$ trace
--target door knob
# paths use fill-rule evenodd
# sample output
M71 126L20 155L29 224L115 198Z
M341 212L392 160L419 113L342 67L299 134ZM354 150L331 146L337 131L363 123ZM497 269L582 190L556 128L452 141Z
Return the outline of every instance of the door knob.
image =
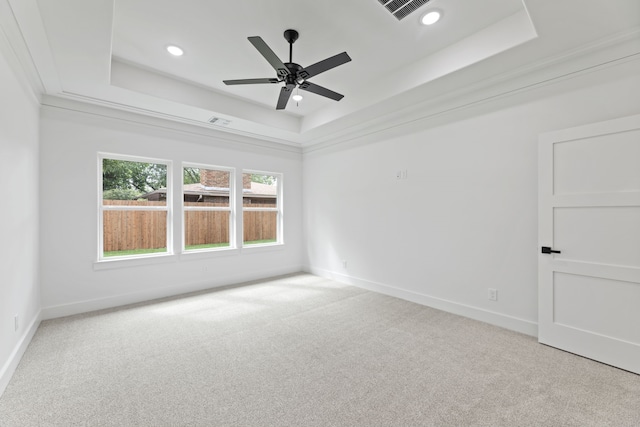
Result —
M541 253L546 254L550 254L555 253L559 254L562 252L560 251L554 250L550 247L543 246L541 249Z

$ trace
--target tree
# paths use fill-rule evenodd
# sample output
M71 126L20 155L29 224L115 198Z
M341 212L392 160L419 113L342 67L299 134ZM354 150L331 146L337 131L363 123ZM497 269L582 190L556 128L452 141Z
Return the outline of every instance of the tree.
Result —
M187 167L183 169L183 183L185 184L189 184L200 183L200 169L198 168L191 168Z
M137 190L133 189L112 189L103 191L103 200L136 200L143 194Z
M277 181L275 176L258 174L252 174L251 177L251 181L254 182L270 185L276 185L276 181Z
M166 188L167 169L166 165L161 164L127 161L111 159L103 159L103 190L136 190L140 193L147 193L160 188Z

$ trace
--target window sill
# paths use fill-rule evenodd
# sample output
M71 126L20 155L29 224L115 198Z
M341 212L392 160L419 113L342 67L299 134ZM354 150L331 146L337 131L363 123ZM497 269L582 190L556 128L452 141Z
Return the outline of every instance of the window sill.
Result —
M237 255L239 252L237 248L226 248L224 249L194 250L182 252L179 256L180 261L186 261L219 257L226 256Z
M94 270L104 270L151 265L154 265L177 261L177 256L174 254L163 253L161 254L156 254L152 255L123 258L106 259L94 262L93 267Z
M171 262L200 260L226 256L235 256L242 252L247 254L276 251L281 251L285 249L284 243L273 243L271 244L264 244L244 246L241 248L232 248L212 250L196 250L174 254L165 253L142 256L115 258L96 261L92 264L95 271L155 265Z
M275 251L280 251L285 249L284 243L269 243L267 244L261 244L242 246L242 251L246 251L248 253L254 252Z

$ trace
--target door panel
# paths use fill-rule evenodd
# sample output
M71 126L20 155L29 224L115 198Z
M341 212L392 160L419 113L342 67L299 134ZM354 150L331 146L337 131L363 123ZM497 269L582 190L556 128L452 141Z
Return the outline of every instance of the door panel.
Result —
M640 191L640 171L637 167L637 160L640 156L640 130L631 130L618 133L585 137L570 141L559 142L553 145L554 167L554 195L568 194Z
M561 253L538 254L539 308L539 342L629 370L640 374L640 115L619 119L541 135L539 149L539 245L551 247Z
M640 267L640 207L596 207L554 208L554 234L553 238L554 246L564 249L558 258L565 260L611 264L625 266Z
M640 345L640 309L640 286L634 283L580 275L555 272L554 277L554 323L560 325L606 336ZM575 300L578 295L580 300Z

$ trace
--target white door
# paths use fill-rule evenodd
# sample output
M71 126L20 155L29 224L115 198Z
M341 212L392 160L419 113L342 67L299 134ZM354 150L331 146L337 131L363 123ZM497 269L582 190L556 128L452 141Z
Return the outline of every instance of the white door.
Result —
M539 342L640 374L640 115L540 135L539 148L539 244L538 252L539 312Z

